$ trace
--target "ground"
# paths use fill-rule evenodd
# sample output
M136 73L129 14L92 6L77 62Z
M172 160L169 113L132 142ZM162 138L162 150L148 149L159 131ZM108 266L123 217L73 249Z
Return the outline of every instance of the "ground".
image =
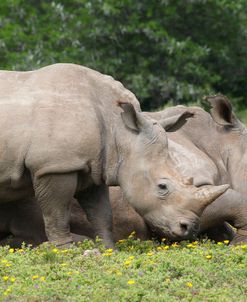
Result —
M89 241L69 249L61 250L49 245L43 245L35 250L27 247L17 250L6 247L0 249L0 301L7 301L87 301L167 301L239 301L247 301L247 245L228 246L228 241L216 244L206 240L192 243L185 242L168 245L165 240L161 243L133 240L133 235L128 239L117 243L118 251L104 250L99 241L95 244ZM84 252L95 248L101 252Z

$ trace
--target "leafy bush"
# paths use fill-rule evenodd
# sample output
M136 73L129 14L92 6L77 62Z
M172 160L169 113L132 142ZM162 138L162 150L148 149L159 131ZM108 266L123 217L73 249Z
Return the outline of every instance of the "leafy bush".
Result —
M37 1L11 0L1 0L0 5L0 47L1 69L9 69L28 70L58 62L71 62L85 65L111 75L122 82L137 95L144 109L150 109L162 106L169 101L175 104L180 103L195 102L205 94L216 92L221 92L233 98L237 105L243 106L247 103L246 77L247 69L246 0L235 1L227 0L171 0L151 1L147 0L139 1L123 0L119 1L107 0L59 0L53 1L41 0Z

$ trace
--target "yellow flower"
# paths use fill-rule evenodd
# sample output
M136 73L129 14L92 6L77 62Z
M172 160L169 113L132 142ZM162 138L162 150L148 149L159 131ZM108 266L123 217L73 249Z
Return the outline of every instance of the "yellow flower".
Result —
M11 263L6 263L5 265L6 267L10 267L11 265Z
M6 281L10 278L8 276L4 276L2 277L3 281Z
M217 245L223 245L223 242L217 242Z
M128 283L130 285L136 284L135 283L135 281L133 280L128 280L127 284Z
M7 288L6 290L3 294L4 296L8 296L11 290L11 287Z
M195 241L191 243L194 245L197 245L198 243L198 241Z
M122 239L118 240L119 243L121 243L125 242L125 239Z
M12 248L10 248L9 251L9 253L14 253L14 249Z
M245 244L246 245L241 245L241 247L244 251L245 250L247 249L247 245Z
M190 248L194 248L193 244L187 244L187 247Z
M8 262L6 259L2 259L1 262L2 263L4 264Z
M163 247L163 250L168 250L170 247L167 245Z
M68 253L69 250L67 249L65 249L60 252L62 253Z
M70 271L66 273L68 274L66 275L70 275L69 276L73 274L74 273Z
M13 277L11 277L10 280L11 282L15 282L16 279Z
M112 252L107 252L105 253L101 254L104 256L112 256Z
M19 249L16 251L20 253L24 252L24 249Z
M166 278L165 281L166 283L170 283L171 281L171 279L170 278Z
M206 255L205 258L209 260L212 259L212 255Z
M53 248L55 249L52 249L53 254L54 253L58 253L58 249L57 248Z
M121 276L122 274L122 272L120 271L116 271L116 275Z
M152 256L154 253L150 251L150 252L147 253L148 256Z
M162 249L161 245L160 247L159 245L157 248L158 251L161 251Z
M187 287L192 288L193 286L194 285L190 282L187 282L186 285Z
M113 249L109 248L111 249L107 249L106 252L108 253L112 253L113 251Z
M177 242L176 242L172 244L172 247L176 247L175 248L179 246Z
M131 260L126 260L124 263L125 266L129 266L132 262Z
M40 277L40 281L45 281L45 277L41 276L43 277Z
M39 276L37 275L33 275L32 278L34 280L39 278Z
M229 240L224 240L224 242L223 240L224 244L227 244L225 245L229 244Z
M136 257L133 256L129 256L128 260L132 260Z

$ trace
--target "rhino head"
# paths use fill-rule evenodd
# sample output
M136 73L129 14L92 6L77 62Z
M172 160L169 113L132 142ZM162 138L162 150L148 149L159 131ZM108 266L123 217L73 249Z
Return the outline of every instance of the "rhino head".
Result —
M176 165L174 165L169 155L169 147L166 132L163 126L150 118L141 112L137 112L131 104L122 102L120 105L123 110L121 114L127 132L118 145L120 163L118 167L118 183L122 189L125 197L137 212L142 216L149 226L157 231L163 236L175 239L182 239L191 237L198 232L199 226L199 218L207 205L208 205L228 189L229 185L195 187L191 182L182 178L176 170ZM175 126L188 117L188 113L177 116L172 120L169 118L167 125L170 127Z

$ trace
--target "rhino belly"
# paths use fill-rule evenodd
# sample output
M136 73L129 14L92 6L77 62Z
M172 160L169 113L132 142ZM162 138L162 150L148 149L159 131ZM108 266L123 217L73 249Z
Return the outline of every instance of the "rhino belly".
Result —
M34 193L32 185L31 177L29 177L26 173L22 175L17 179L15 179L9 176L9 178L5 177L5 180L1 179L0 184L0 203L8 202L17 200L24 199L34 196Z
M0 203L15 201L21 199L25 199L33 196L34 194L32 187L28 187L30 188L17 189L13 189L9 188L0 189Z

